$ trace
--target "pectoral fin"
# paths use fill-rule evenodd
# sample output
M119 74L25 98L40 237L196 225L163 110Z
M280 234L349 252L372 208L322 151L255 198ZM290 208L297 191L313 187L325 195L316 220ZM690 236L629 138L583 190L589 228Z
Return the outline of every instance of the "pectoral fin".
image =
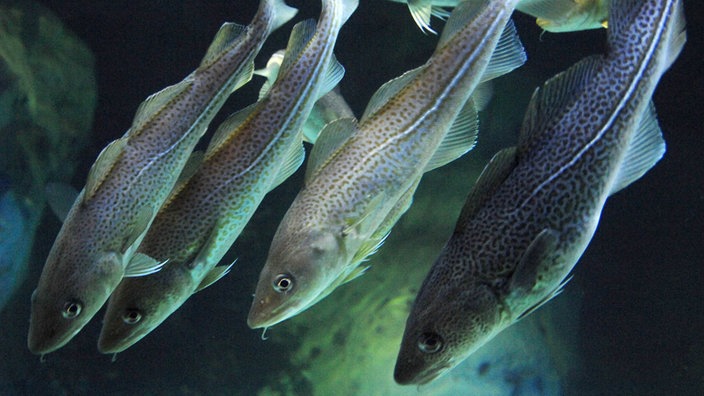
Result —
M132 257L125 269L124 277L134 277L145 276L160 271L164 265L169 261L167 260L161 262L142 253L135 253Z
M210 271L208 273L203 279L195 291L196 292L203 290L217 281L227 274L235 263L234 261L233 263L229 265L217 266Z
M564 268L555 264L551 257L558 247L559 235L554 229L544 229L531 243L518 264L510 279L508 286L509 294L507 300L512 309L519 313L517 320L532 312L561 292L562 288L569 279L565 280Z

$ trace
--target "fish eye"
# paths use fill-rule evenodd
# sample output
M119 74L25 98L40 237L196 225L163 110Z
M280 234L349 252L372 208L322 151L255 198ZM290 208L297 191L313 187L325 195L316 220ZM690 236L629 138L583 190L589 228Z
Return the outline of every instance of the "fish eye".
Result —
M61 312L63 317L66 319L72 319L78 316L82 309L82 305L79 301L72 300L65 303Z
M288 274L280 274L275 277L273 283L273 287L276 292L282 293L290 291L293 287L293 277Z
M418 340L418 347L422 352L431 354L437 352L441 350L443 346L443 340L441 336L435 333L430 332L422 333Z
M130 325L138 323L141 319L142 315L139 310L135 309L127 309L125 313L123 314L122 318L123 322Z

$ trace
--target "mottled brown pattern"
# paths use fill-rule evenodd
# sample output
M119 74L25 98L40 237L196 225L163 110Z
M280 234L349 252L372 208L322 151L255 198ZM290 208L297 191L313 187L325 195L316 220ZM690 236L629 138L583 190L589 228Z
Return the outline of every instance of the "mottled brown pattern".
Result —
M674 20L682 2L674 0L613 0L607 55L581 61L593 66L574 92L561 103L544 102L558 108L544 108L538 111L552 116L542 124L527 116L514 168L508 176L484 202L475 214L464 219L425 279L409 316L396 368L396 380L403 383L422 383L455 366L480 346L512 323L528 309L551 295L568 274L588 244L596 228L604 203L611 191L625 152L641 116L645 112L659 78L669 64L663 53L677 24ZM546 229L557 231L558 239L556 249L547 252L531 293L518 293L509 287L517 266L539 234ZM442 350L434 354L420 353L417 343L423 333L437 334L443 341ZM536 93L530 108L540 108L541 96Z
M186 77L187 87L151 115L138 117L144 121L135 123L121 139L128 139L125 147L103 181L92 196L77 201L68 216L49 255L33 297L31 322L29 336L29 349L36 353L47 353L64 345L99 309L119 282L143 234L130 246L124 245L144 231L138 223L140 219L152 220L173 186L180 171L208 123L230 93L237 76L250 64L272 27L273 2L265 1L259 15L243 33L220 53ZM82 306L80 315L67 321L61 313L66 301L77 302Z
M217 148L208 152L201 167L159 213L138 251L161 260L170 259L169 264L159 272L145 277L124 279L110 297L99 342L99 349L105 353L119 352L134 344L164 320L191 296L204 278L218 263L241 232L266 194L271 189L289 151L300 148L302 127L320 93L321 82L326 75L338 32L344 21L339 0L325 0L315 33L289 70L283 70L267 95L254 106L244 122L235 126ZM133 324L124 323L123 316L132 311L140 312L141 319ZM215 234L215 243L207 242Z
M445 136L453 121L478 84L516 1L495 2L478 12L451 37L441 42L435 52L414 78L375 112L361 120L356 131L324 164L307 182L288 210L273 239L268 258L259 280L248 322L253 327L267 327L293 316L317 302L356 268L364 257L359 257L358 252L370 250L368 245L376 241L370 236L386 234L402 214L397 211L394 220L386 217L397 205L398 201L421 176L426 165ZM295 283L291 291L276 294L271 285L278 273L291 275ZM383 224L386 230L378 229Z

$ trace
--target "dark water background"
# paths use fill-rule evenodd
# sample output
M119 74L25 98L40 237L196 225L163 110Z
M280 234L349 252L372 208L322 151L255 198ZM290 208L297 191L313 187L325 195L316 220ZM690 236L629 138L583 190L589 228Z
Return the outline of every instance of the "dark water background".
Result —
M661 81L654 98L668 147L665 158L643 178L609 200L595 238L575 269L574 281L584 290L580 349L585 369L569 388L571 393L582 395L704 395L704 177L701 164L704 154L702 118L704 107L704 53L702 47L703 2L685 1L689 40L682 55ZM247 329L245 319L256 280L273 232L301 183L298 175L268 197L236 245L239 266L227 279L194 296L181 310L134 348L119 355L115 363L95 350L100 321L94 320L73 341L41 363L26 348L30 295L60 224L50 215L45 215L33 253L29 278L0 317L0 369L12 382L7 394L183 394L254 394L267 380L267 375L286 366L288 350L279 344L261 342L259 333ZM256 11L257 1L159 1L41 1L90 47L95 55L99 97L92 142L80 160L73 185L80 187L98 152L110 141L124 134L138 105L147 96L182 79L196 67L219 26L226 20L247 24ZM358 116L375 89L390 79L423 63L434 49L437 37L421 35L403 6L380 0L365 0L340 33L336 55L347 71L340 89ZM603 51L604 31L542 35L530 17L516 14L515 20L530 61L498 84L507 106L506 114L487 114L489 121L507 118L508 129L500 135L482 136L475 151L486 156L515 141L518 123L533 87L587 55ZM262 67L271 52L285 46L291 23L274 33L258 57L257 66ZM254 101L258 84L239 90L227 104L223 116ZM287 1L301 10L294 21L319 14L318 1Z

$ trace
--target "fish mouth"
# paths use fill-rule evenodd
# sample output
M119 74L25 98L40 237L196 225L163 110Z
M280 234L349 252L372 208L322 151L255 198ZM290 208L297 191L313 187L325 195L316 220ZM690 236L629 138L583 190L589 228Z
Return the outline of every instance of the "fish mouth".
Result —
M56 351L64 346L81 330L83 326L78 326L68 333L60 332L55 329L50 329L47 331L41 332L33 327L30 322L30 327L27 346L31 353L38 355L44 355Z
M420 372L409 367L403 367L397 366L394 372L394 380L400 385L425 385L433 381L447 372L451 365L442 365L442 366L431 368L433 369Z

